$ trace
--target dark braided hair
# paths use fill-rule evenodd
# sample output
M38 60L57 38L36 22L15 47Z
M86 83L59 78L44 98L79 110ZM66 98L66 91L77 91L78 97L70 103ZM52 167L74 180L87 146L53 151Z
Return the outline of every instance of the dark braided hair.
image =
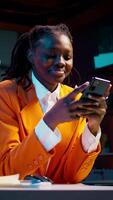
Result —
M43 26L44 25L37 25L33 27L30 31L22 34L17 40L12 52L11 58L11 62L10 66L3 75L3 80L16 78L17 83L22 82L23 82L23 88L24 86L24 80L27 80L28 84L27 83L27 87L31 85L31 81L29 78L29 72L32 68L32 64L29 59L29 53L37 47L40 39L46 36L51 36L58 32L67 36L70 40L72 43L72 37L70 32L68 28L65 24L60 24L52 26L47 25Z

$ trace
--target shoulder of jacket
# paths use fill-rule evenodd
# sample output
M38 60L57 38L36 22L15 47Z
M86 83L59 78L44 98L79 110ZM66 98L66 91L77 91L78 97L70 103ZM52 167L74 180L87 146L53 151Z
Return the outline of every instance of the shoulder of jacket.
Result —
M20 110L19 108L18 93L18 86L15 80L4 80L6 81L1 81L0 84L0 99L2 103L3 101L6 106L7 104L9 108L15 112L16 110Z
M4 90L9 91L10 91L14 92L17 88L17 85L15 80L3 80L5 81L1 81L0 84L0 91L6 91Z

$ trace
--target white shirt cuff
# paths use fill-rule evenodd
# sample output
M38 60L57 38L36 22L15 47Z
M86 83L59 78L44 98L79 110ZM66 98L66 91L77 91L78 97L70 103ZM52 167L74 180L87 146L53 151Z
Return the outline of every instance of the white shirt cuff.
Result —
M44 147L47 151L49 151L57 145L61 140L61 135L57 128L53 131L50 129L44 121L43 119L42 119L35 128L35 131L36 135L38 138L40 142Z
M96 150L100 140L101 135L101 131L100 127L99 130L96 136L93 135L90 131L87 124L86 125L84 131L82 135L82 142L83 148L85 152L91 153L91 152Z

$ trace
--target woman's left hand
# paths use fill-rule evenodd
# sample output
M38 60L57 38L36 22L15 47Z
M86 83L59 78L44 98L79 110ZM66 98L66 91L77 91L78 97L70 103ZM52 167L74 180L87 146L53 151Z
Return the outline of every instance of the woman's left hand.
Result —
M109 96L110 91L111 87L111 84L106 92L105 97L97 97L93 95L89 95L89 101L95 101L97 104L94 110L94 108L91 108L91 113L85 117L88 119L88 127L92 134L96 135L99 129L101 123L106 113L107 108L106 97Z

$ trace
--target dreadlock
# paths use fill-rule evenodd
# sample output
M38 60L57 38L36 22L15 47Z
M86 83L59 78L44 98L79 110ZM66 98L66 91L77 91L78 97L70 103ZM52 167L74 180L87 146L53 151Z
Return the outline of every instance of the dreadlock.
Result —
M12 51L11 59L11 63L7 70L6 71L2 76L4 77L3 80L16 78L17 80L17 82L19 82L25 79L29 80L30 82L28 75L28 73L32 66L27 57L27 52L29 48L29 37L27 32L23 34L17 39L17 40L15 45Z

